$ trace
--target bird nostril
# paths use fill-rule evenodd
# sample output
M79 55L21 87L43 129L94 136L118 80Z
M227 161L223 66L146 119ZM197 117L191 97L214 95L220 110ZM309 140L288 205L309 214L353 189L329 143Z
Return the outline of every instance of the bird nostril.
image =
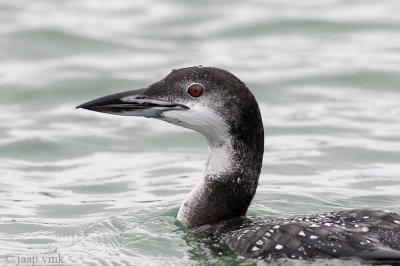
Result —
M148 97L143 95L139 95L135 97L137 98L135 99L145 99Z

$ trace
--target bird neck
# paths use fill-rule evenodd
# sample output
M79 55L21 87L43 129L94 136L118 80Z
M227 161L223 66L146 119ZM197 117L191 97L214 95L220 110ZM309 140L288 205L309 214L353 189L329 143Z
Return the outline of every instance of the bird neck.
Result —
M260 115L258 111L258 115L254 118L257 122L252 125L244 132L237 134L235 130L231 130L227 139L218 141L209 141L209 153L205 171L201 180L188 195L181 206L178 214L178 218L186 228L190 228L197 227L202 225L215 223L232 218L244 216L255 194L261 170L264 146L264 136L262 123Z

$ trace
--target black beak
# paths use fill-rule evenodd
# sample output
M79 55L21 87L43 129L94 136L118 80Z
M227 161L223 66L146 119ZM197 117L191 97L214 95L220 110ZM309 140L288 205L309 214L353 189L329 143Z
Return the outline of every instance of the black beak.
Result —
M118 93L98 98L80 105L75 108L82 108L94 111L117 115L132 116L140 116L154 118L161 118L162 112L173 110L186 110L190 107L180 104L162 100L152 99L143 93L147 90L145 89L136 90Z

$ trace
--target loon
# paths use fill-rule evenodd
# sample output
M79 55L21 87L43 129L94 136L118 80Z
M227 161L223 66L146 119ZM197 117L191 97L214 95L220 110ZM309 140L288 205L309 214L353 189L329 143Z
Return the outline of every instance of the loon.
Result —
M264 150L264 130L259 107L253 95L244 83L231 73L220 68L196 66L174 70L162 80L142 89L113 94L90 101L76 107L109 114L154 118L197 131L207 138L209 153L205 171L200 182L188 195L180 207L177 218L187 230L217 236L220 242L228 247L241 257L263 260L287 259L355 259L363 262L400 264L400 215L386 211L365 209L359 209L330 212L297 218L284 218L272 220L252 219L244 217L255 194L261 170Z

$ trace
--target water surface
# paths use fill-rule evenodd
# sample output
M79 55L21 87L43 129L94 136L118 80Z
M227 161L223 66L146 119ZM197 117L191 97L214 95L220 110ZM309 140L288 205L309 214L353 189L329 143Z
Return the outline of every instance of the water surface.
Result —
M261 265L265 263L242 259L228 253L221 254L207 243L187 233L175 219L181 202L200 177L207 154L206 141L198 134L157 120L112 116L74 109L78 105L88 100L111 93L141 88L161 79L173 68L196 65L215 66L227 69L247 83L260 103L266 133L264 162L258 191L247 215L271 218L362 207L384 209L400 212L400 15L400 3L394 0L260 1L190 1L174 0L130 1L126 0L108 1L81 0L57 1L45 0L27 1L1 0L0 6L0 265L15 265L18 259L62 256L64 265L181 265L226 264ZM342 265L340 261L301 262L284 260L272 263L278 265Z

